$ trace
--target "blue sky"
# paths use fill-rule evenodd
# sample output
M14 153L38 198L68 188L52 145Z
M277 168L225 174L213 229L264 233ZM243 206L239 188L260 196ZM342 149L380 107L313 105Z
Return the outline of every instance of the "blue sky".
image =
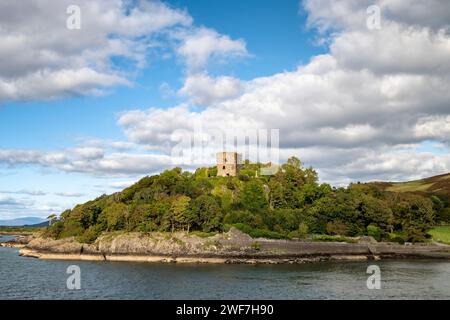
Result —
M99 1L102 11L87 0L71 1L14 4L13 0L8 0L0 6L12 19L0 20L0 36L3 46L0 52L0 219L22 216L47 216L102 194L117 191L141 177L171 167L169 142L171 133L178 129L192 129L192 124L200 121L206 127L230 128L230 119L249 129L268 128L280 130L281 161L294 154L318 170L322 181L342 186L354 180L409 180L449 171L448 145L450 132L450 114L448 88L449 54L448 17L434 2L427 9L428 14L416 15L422 4L399 1L396 6L379 1L344 1L339 4L329 1L266 0L228 1L186 0L117 2ZM81 8L81 30L68 30L65 26L69 2ZM367 26L367 7L373 2L381 8L381 27L374 31ZM405 43L414 48L411 52L403 49ZM108 13L116 18L108 21Z
M150 53L148 66L144 69L136 71L132 87L119 87L111 89L108 95L102 97L90 96L65 97L53 100L18 102L9 102L2 105L0 121L0 132L3 148L46 148L51 149L71 146L78 138L93 137L105 139L124 139L123 134L116 124L116 114L122 111L137 108L144 109L152 106L164 108L172 106L181 100L175 96L168 97L160 92L161 83L167 83L175 90L183 86L184 68L175 56L165 59ZM212 75L228 75L247 80L262 76L268 76L283 70L294 70L298 65L307 63L312 56L326 52L326 48L314 44L314 32L305 27L306 14L301 10L298 1L285 1L281 7L274 1L169 1L170 5L187 10L198 26L207 26L231 37L245 39L249 56L226 64L213 65L208 69ZM117 68L123 68L121 60L117 59Z

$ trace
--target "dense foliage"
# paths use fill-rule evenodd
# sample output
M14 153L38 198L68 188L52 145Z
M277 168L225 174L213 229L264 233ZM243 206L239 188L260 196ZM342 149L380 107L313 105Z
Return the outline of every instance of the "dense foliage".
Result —
M304 168L299 159L292 157L272 176L258 176L257 172L261 165L246 162L238 177L216 177L216 168L200 168L195 173L185 172L178 168L165 171L158 175L146 177L121 192L103 196L62 213L45 232L47 236L57 238L76 236L81 242L93 242L103 231L138 231L142 232L161 231L173 232L179 230L209 232L226 230L233 225L255 237L286 238L301 238L311 234L320 235L353 236L370 235L378 240L411 241L421 241L425 239L427 230L438 222L449 218L449 202L435 196L410 193L395 193L386 191L376 184L352 184L347 188L333 188L327 184L318 184L318 174L311 168Z

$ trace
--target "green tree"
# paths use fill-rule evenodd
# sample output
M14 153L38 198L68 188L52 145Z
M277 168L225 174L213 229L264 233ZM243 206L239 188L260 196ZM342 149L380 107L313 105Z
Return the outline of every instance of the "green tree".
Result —
M393 214L391 208L387 202L373 197L369 195L363 194L358 197L358 203L357 208L360 212L361 219L362 219L365 226L373 225L379 228L384 232L392 232L393 224Z
M285 198L285 190L283 186L279 181L272 179L268 183L270 191L269 196L269 204L270 208L274 209L289 208L289 207Z
M191 199L186 196L182 195L177 197L172 201L171 212L171 220L170 218L172 232L177 229L182 229L186 228L188 232L192 223L188 218L187 214L189 205Z
M106 208L103 212L106 219L107 230L110 231L120 230L125 229L126 225L126 221L128 210L127 206L123 203L114 203Z
M190 216L191 221L195 221L195 225L200 229L205 232L209 232L214 230L218 230L222 224L223 214L219 204L215 197L208 195L203 195L191 201L190 212Z
M394 199L393 206L394 224L396 228L404 231L407 233L409 241L420 241L424 240L427 230L434 224L435 214L431 200L415 194L399 194Z
M245 184L241 191L239 196L240 198L240 202L243 208L253 212L260 212L268 209L268 200L262 182L258 180L251 180Z

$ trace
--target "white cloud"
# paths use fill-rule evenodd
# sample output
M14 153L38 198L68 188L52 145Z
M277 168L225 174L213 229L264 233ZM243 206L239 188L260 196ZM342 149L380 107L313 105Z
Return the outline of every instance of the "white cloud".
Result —
M415 74L447 75L450 71L450 47L448 37L448 32L444 28L434 31L429 28L419 28L411 26L404 26L397 23L386 22L380 31L372 32L365 30L360 30L345 32L335 38L331 46L331 53L339 62L342 67L358 70L367 69L375 73L388 74L400 74L404 73Z
M229 36L219 34L214 30L202 27L187 33L182 33L178 36L181 40L181 44L177 50L178 53L185 62L190 72L197 72L203 70L203 69L211 58L215 58L216 62L233 57L240 57L248 55L246 44L243 39L233 40Z
M58 192L54 194L61 197L72 197L77 198L85 196L85 194L76 192Z
M94 147L77 147L79 148L74 148L73 151L79 158L88 160L92 160L102 158L104 155L104 151L102 148Z
M112 188L121 190L126 188L134 184L137 181L117 181L109 184L110 187Z
M181 105L176 107L165 110L153 108L146 111L138 110L131 111L120 114L118 124L123 127L127 136L131 141L136 143L145 144L150 148L165 150L172 145L171 140L171 135L175 129L188 129L192 128L191 120L197 116L197 114L189 111L187 105Z
M38 190L28 190L24 189L22 190L10 191L9 189L8 191L2 190L1 189L0 194L20 194L34 196L42 196L46 195L46 192Z
M32 203L29 201L25 201L17 200L16 198L0 196L0 206L5 207L17 207L21 208Z
M446 0L431 0L427 1L417 0L351 0L341 1L319 0L303 0L301 4L308 14L308 25L317 28L321 33L330 32L356 30L367 30L366 22L368 17L367 8L370 6L379 6L381 15L381 27L383 28L386 22L395 22L402 25L418 27L418 28L427 27L435 29L439 29L443 26L448 25L450 20L450 3Z
M324 177L332 181L345 181L349 179L407 178L450 171L448 157L418 151L407 146L431 139L448 143L450 139L449 118L450 92L450 36L447 31L450 21L443 18L447 13L438 12L445 3L439 1L429 10L436 13L439 23L430 21L425 14L415 23L407 22L418 13L419 2L401 6L398 1L391 4L384 1L376 2L385 13L381 30L372 31L366 28L366 9L372 2L350 1L342 2L318 1L305 1L310 23L324 31L337 31L330 34L330 53L314 57L311 62L295 70L244 82L233 78L240 85L221 97L220 77L213 79L203 73L189 75L180 93L189 97L193 104L209 105L207 109L195 111L186 105L165 110L153 108L146 111L137 110L122 114L118 120L129 140L150 147L165 145L166 151L177 142L171 140L172 134L176 129L192 130L199 124L206 130L218 128L223 130L231 128L279 128L281 152L286 158L290 152L308 160L322 172ZM311 152L316 155L310 159Z
M446 142L450 142L450 114L445 116L432 116L421 118L415 126L414 131L416 136L424 140L427 139L436 139L441 140Z
M133 110L119 114L118 123L129 140L127 153L102 144L45 153L35 150L0 150L0 162L12 166L34 164L70 172L79 172L95 175L126 175L150 173L173 166L173 159L168 155L176 142L172 134L178 129L191 131L200 124L205 130L239 128L246 129L271 128L280 129L281 160L295 154L318 169L323 180L339 183L355 180L403 180L450 171L450 162L447 155L416 150L417 145L427 140L445 143L450 142L450 41L447 2L434 0L425 13L421 13L422 3L414 1L409 4L399 1L316 1L305 1L310 26L316 26L329 40L330 53L313 57L310 62L294 70L246 81L224 76L211 77L205 70L209 61L219 62L223 59L248 55L244 40L234 40L207 28L177 30L171 37L176 40L177 53L187 65L187 79L178 94L187 97L188 103L165 109ZM379 5L382 11L382 25L380 30L368 30L366 26L366 8L371 4ZM208 106L200 110L193 108L192 104ZM159 150L159 154L149 153L145 150ZM20 39L8 41L10 47ZM190 24L189 19L178 23Z
M114 74L105 74L99 73L89 68L84 68L76 70L70 70L66 69L53 72L45 69L40 70L35 73L20 78L10 79L0 79L0 100L24 100L32 98L37 99L47 99L56 98L65 95L79 95L92 94L96 95L102 93L101 88L117 85L129 85L130 83L126 79Z
M226 99L236 97L243 89L242 82L238 79L228 76L222 76L214 78L211 77L205 73L199 73L187 76L183 87L179 90L179 94L186 96L190 99L193 104L200 105L210 105Z
M126 75L117 70L111 63L111 58L117 56L127 59L135 63L136 67L143 67L146 62L146 52L154 46L152 36L175 26L190 27L193 19L185 12L173 9L158 1L139 1L130 7L129 1L119 0L115 1L103 0L98 1L80 0L76 2L81 11L81 30L70 30L66 28L67 7L74 2L70 0L53 1L49 0L33 1L21 1L5 0L0 3L0 77L0 102L10 100L45 99L75 94L100 94L105 87L129 84Z
M71 95L104 94L108 88L120 85L132 85L130 79L135 69L145 67L151 50L156 53L162 51L162 59L173 50L186 65L188 72L203 70L211 59L217 62L247 55L246 44L242 39L235 40L212 29L194 26L192 17L185 11L173 8L157 0L150 1L140 0L131 2L127 0L102 0L96 1L80 0L75 3L80 7L81 17L81 30L69 30L66 26L66 21L69 16L66 12L67 7L74 4L71 0L52 1L48 0L35 1L27 0L19 2L12 0L5 0L0 3L0 40L3 44L0 48L0 102L15 100L48 99ZM115 57L131 62L132 67L124 67L112 62Z
M99 176L133 175L138 174L157 172L163 169L168 168L172 165L172 160L168 155L152 154L136 154L115 152L106 154L102 152L97 152L94 154L82 148L80 153L80 148L73 148L75 149L58 150L47 152L36 150L17 150L13 149L7 150L0 150L0 163L12 167L25 166L29 165L55 169L66 172L71 172L84 173Z
M225 128L280 128L281 147L301 147L314 145L333 146L348 146L408 143L420 141L421 137L415 135L415 124L427 114L439 114L444 112L450 97L448 82L444 78L424 75L377 75L366 70L357 71L342 69L334 57L327 55L315 58L310 64L293 72L288 72L265 78L259 78L246 83L243 94L216 104L208 109L198 112L191 111L186 105L165 110L157 109L131 111L120 116L119 123L131 141L152 146L161 146L170 147L172 133L177 129L193 130L195 124L200 123L204 129Z

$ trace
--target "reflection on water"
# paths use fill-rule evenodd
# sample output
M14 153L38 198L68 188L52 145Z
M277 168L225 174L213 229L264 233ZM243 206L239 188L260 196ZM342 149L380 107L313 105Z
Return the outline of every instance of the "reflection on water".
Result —
M0 248L0 299L196 299L407 299L450 299L450 262L444 261L414 260L389 260L373 262L348 262L293 265L200 265L129 263L66 261L48 261L19 257L17 249L7 248ZM369 290L365 284L368 276L366 272L368 264L377 264L381 269L382 290ZM80 266L82 290L72 291L66 288L67 267L74 264Z

